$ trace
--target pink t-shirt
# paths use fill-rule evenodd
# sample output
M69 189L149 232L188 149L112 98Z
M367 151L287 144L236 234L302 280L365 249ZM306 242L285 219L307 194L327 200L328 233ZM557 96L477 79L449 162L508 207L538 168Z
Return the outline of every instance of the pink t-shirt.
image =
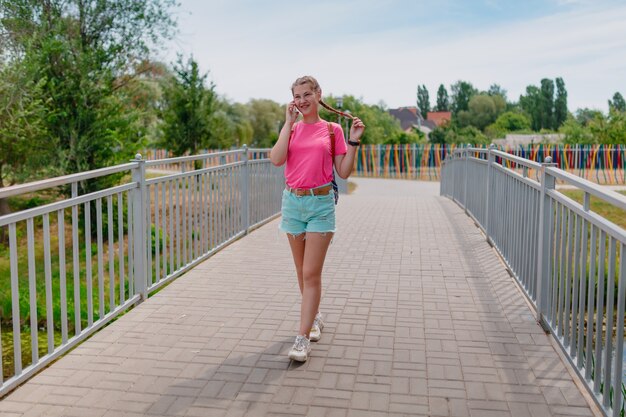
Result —
M333 175L333 167L331 153L330 134L328 128L328 122L322 121L312 124L307 124L301 121L294 124L289 144L285 169L285 177L287 185L293 188L315 188L331 182ZM346 154L347 148L342 129L339 124L330 122L335 136L335 155Z

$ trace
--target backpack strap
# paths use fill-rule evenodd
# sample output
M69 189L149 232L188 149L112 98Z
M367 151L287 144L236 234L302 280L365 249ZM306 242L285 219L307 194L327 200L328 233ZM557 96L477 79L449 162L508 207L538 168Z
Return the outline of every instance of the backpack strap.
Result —
M327 122L327 124L331 141L331 153L333 161L332 162L334 166L335 147L335 136L334 131L330 122Z

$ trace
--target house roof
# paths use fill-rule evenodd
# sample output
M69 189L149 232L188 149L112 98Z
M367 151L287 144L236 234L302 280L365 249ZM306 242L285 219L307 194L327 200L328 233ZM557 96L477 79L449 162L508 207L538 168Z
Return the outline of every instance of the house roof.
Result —
M451 121L451 112L428 112L427 115L427 120L433 122L437 125L435 126L440 126L445 123L447 123Z
M391 115L395 117L400 121L401 127L405 131L409 131L420 124L423 120L416 107L402 107L395 109L389 109L388 111Z
M421 122L422 126L424 126L428 128L432 131L433 130L438 126L435 121L431 120L422 120Z

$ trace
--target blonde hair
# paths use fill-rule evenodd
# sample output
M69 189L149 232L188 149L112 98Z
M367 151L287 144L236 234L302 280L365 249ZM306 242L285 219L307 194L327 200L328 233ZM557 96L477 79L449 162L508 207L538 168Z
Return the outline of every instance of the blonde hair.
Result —
M321 92L321 88L319 84L315 78L311 76L303 76L295 80L291 87L292 94L293 94L294 88L297 86L306 84L310 84L313 90L317 92Z
M309 84L314 91L321 93L321 88L318 82L314 77L310 76L302 76L294 81L291 87L292 95L295 87L300 85ZM332 112L351 119L355 119L353 115L345 113L335 109L323 102L320 97L319 102L321 106Z

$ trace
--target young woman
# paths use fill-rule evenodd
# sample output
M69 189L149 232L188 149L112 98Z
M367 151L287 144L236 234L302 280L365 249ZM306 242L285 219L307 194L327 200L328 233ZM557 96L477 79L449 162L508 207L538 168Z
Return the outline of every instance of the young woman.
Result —
M335 231L335 209L334 192L331 182L333 178L333 164L340 178L348 178L352 171L357 147L365 128L361 120L332 109L322 102L322 91L317 81L311 75L296 79L291 88L293 99L286 107L286 121L270 154L270 160L276 167L286 163L285 170L286 187L283 192L280 229L286 232L295 264L302 299L301 306L300 328L294 344L289 353L289 359L305 362L310 354L310 341L320 340L323 323L319 308L321 297L321 275L328 247ZM347 147L341 126L321 119L318 112L320 105L334 112L354 119ZM296 123L300 113L303 119ZM330 142L334 137L334 147Z

